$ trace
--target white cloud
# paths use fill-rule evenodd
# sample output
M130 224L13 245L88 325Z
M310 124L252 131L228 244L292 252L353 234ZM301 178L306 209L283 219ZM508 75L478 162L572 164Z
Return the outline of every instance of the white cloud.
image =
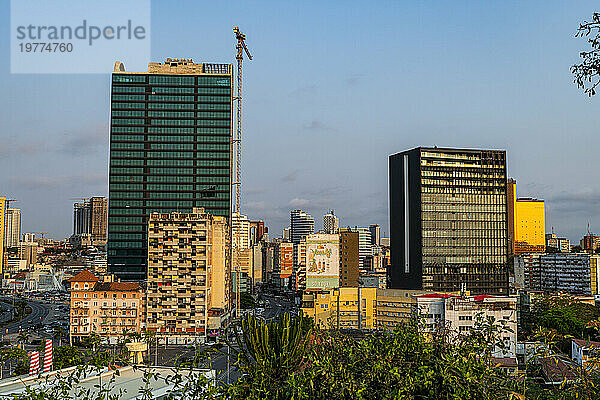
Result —
M300 207L305 206L310 203L310 201L306 199L298 198L292 198L294 199L290 200L289 205L293 207Z

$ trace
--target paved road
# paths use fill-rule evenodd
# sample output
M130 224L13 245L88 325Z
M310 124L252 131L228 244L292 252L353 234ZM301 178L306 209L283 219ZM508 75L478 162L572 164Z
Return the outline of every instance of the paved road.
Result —
M0 323L3 323L8 321L12 319L13 311L14 307L6 302L0 301Z
M2 329L2 334L7 334L17 333L21 330L29 328L34 326L42 322L49 312L48 306L32 301L28 301L27 305L31 307L31 313L21 320L4 326Z

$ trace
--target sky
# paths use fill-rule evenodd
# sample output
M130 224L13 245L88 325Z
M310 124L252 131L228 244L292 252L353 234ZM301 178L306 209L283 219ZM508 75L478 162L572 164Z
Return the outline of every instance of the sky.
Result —
M599 9L596 1L437 1L346 1L247 1L241 2L153 1L151 12L151 59L156 62L171 58L191 58L198 61L235 63L234 25L241 27L254 60L244 62L243 214L265 221L273 238L289 225L289 210L300 208L314 215L317 229L322 226L322 215L334 208L342 226L382 225L383 236L389 233L387 156L416 146L491 148L507 150L509 176L516 178L518 196L545 198L547 228L576 242L588 229L600 233L599 149L600 97L589 98L575 86L568 67L578 62L579 52L586 47L585 40L573 37L579 24ZM49 236L59 240L72 234L72 199L107 194L109 98L111 63L106 65L106 74L10 74L10 2L0 1L0 62L0 194L19 200L11 205L22 209L22 231L51 232Z

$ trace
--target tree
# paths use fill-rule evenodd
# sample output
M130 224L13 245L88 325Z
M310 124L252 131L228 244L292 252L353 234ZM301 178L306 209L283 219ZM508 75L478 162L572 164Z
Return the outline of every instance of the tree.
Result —
M579 88L583 89L588 96L592 96L596 94L596 88L600 83L600 13L595 12L592 17L591 21L584 21L579 27L575 37L586 37L587 41L590 46L590 50L580 52L581 63L571 66L571 70L574 76L574 81Z
M20 347L24 349L25 345L28 343L29 339L29 335L27 332L23 331L22 331L20 332L19 333L17 339Z
M306 351L311 336L312 326L309 320L303 316L294 318L287 312L276 321L266 322L249 315L241 321L240 326L242 334L236 333L237 350L235 349L237 357L236 365L241 371L243 375L241 384L231 387L233 398L258 398L285 399L289 398L289 388L286 384L289 377L299 370L306 356Z
M53 362L55 369L60 369L83 364L84 362L84 355L76 347L68 345L61 346L53 348Z
M250 309L255 307L256 305L255 299L253 298L251 294L247 293L241 293L240 298L240 307L243 309Z

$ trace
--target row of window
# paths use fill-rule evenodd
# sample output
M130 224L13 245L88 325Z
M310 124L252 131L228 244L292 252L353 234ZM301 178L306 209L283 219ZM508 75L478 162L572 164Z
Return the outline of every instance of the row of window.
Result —
M176 191L190 191L194 190L199 191L226 191L229 189L229 185L208 184L197 185L189 184L146 184L146 190L151 191L161 190ZM129 183L110 183L110 190L144 190L143 184Z
M230 135L230 128L210 127L199 127L195 128L189 127L147 127L147 133L152 134L152 133L159 134L167 133L168 134L191 134L195 133L205 135ZM111 133L144 133L144 127L124 126L120 127L111 127Z
M213 136L209 138L203 136L175 135L159 135L161 136L147 135L147 141L162 142L178 142L169 145L157 144L151 144L150 149L194 149L192 144L181 145L180 142L196 142L196 149L229 149L229 136ZM144 142L144 135L117 135L113 134L111 138L115 142L120 141L124 142L128 141L135 142ZM112 148L122 147L121 144L113 143ZM124 147L125 148L141 148L139 147Z
M169 75L165 76L156 74L151 74L147 75L141 74L113 74L112 81L116 83L145 83L161 85L202 85L231 86L230 77L226 76L173 76Z
M201 110L218 110L231 111L231 103L199 103L195 104L189 103L184 103L148 102L150 103L142 102L112 102L113 116L117 109L142 109L149 108L147 109L180 110L192 110L196 109Z
M195 125L212 126L230 126L230 119L212 120L213 119L205 120L201 119L197 120L179 119L151 119L150 122L151 125L165 125L170 126L174 125L181 126ZM125 118L112 118L112 125L145 125L145 119Z
M188 201L165 201L164 203L159 201L153 201L147 200L144 205L144 200L123 200L111 199L110 202L111 206L120 207L164 207L177 208L177 210L173 210L171 211L191 212L191 208L195 206L200 207L223 207L225 201L223 200L212 201L199 199L196 199L196 204L191 204L194 202ZM188 207L188 210L181 208L182 207Z
M149 94L147 97L149 102L208 102L231 103L231 95L206 95L202 94L192 95L169 95ZM112 94L112 101L141 102L146 100L146 95L144 94ZM122 106L113 104L113 107L118 108ZM139 107L131 107L135 109Z
M209 184L216 183L228 183L229 181L228 177L219 176L207 178L202 176L194 177L195 176L177 175L167 175L163 176L159 175L149 175L145 177L142 175L133 175L125 176L112 174L143 174L143 168L138 168L134 167L130 168L124 167L112 167L110 181L115 182L166 182L171 183L190 182L205 183ZM181 174L180 170L176 169L177 172L164 172L165 169L151 168L154 170L161 170L161 173L168 173ZM190 173L186 168L186 172Z

